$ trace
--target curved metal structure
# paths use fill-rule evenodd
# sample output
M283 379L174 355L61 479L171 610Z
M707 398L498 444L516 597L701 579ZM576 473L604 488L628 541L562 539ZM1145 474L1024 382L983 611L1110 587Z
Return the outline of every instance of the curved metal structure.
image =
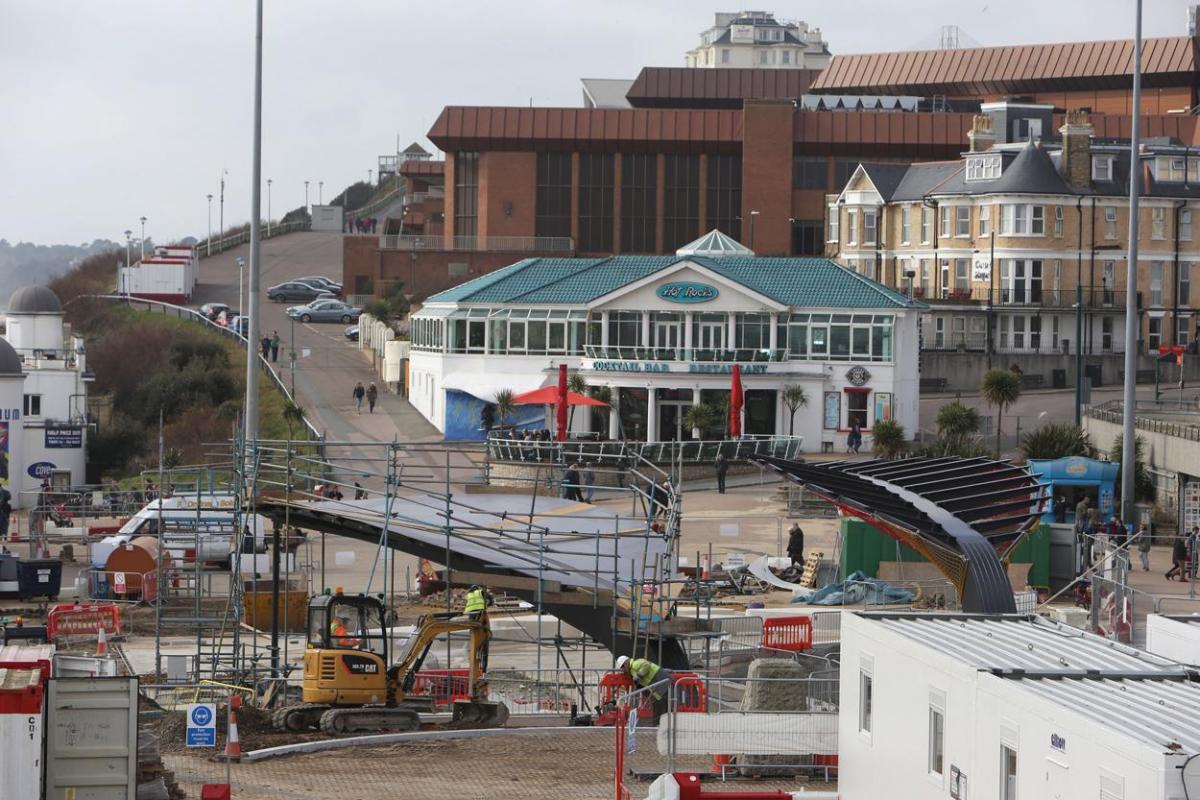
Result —
M943 572L958 590L964 612L1009 613L1016 611L1013 592L1006 573L1007 560L1014 547L1035 527L1048 501L1047 489L1026 468L987 458L928 458L810 463L765 457L756 460L839 507L840 511L863 520L920 553Z

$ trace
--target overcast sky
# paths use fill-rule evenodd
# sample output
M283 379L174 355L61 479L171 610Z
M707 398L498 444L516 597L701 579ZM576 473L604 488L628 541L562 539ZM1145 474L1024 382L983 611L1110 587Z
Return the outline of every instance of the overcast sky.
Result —
M72 244L99 238L118 240L145 214L147 234L160 241L207 233L207 193L217 194L221 169L228 168L225 210L226 225L249 219L254 0L0 0L0 239ZM678 66L716 10L737 7L708 0L436 0L267 0L265 6L263 178L273 178L272 207L275 217L304 203L304 180L311 180L310 201L317 202L317 181L324 181L326 199L354 180L366 178L378 155L420 141L444 105L580 105L579 77L634 77L643 65ZM1133 0L846 0L839 2L756 2L751 5L822 28L833 53L905 49L935 43L938 26L954 23L981 45L1123 38L1131 36ZM1147 0L1145 36L1179 35L1185 33L1187 0Z

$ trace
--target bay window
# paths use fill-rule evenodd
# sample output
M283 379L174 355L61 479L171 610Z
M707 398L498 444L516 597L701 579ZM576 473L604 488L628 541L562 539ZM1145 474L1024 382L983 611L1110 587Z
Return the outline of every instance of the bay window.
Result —
M1045 207L1041 205L1029 204L1002 204L1001 209L1001 235L1043 235L1045 222Z

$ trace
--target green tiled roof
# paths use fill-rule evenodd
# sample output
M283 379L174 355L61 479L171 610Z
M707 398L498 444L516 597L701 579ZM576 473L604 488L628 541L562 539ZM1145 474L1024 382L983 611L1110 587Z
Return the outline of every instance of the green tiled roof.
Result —
M838 308L919 308L923 305L828 259L814 258L724 257L672 256L619 256L592 259L546 258L527 259L430 297L426 303L583 305L682 261L695 263L782 304L795 307Z

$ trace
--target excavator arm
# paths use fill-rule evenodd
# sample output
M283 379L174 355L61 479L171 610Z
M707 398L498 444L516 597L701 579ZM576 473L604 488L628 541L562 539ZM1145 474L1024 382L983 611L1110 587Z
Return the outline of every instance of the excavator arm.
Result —
M389 670L389 680L398 681L397 699L401 699L410 692L420 669L433 643L440 637L464 631L468 633L468 661L470 666L468 680L468 695L474 703L486 700L486 687L482 679L486 671L488 644L491 634L487 614L483 613L478 619L473 620L457 615L443 615L423 616L418 619L416 630L400 658Z

